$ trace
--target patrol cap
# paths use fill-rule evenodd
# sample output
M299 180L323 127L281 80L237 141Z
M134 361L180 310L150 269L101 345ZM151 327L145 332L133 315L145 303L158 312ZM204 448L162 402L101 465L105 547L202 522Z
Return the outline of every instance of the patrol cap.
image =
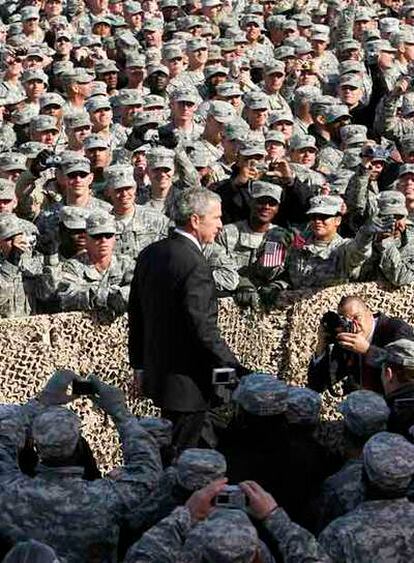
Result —
M104 172L104 177L107 187L114 189L117 189L129 187L136 187L136 182L134 178L134 170L132 166L117 164L108 167Z
M386 359L386 363L394 364L410 368L414 368L414 342L408 339L401 338L385 346L385 350L387 354Z
M44 60L46 56L44 51L39 47L34 45L34 46L28 48L27 52L26 53L26 59L31 58L36 58L41 60L42 61Z
M347 106L343 104L336 104L338 105L333 105L329 107L328 111L326 113L326 121L329 125L329 123L333 123L338 120L346 118L351 119L351 114L350 116L349 110Z
M220 41L220 47L222 52L224 53L228 53L234 51L235 51L236 47L234 40L229 38L225 38Z
M151 94L144 97L143 102L144 110L147 110L159 108L164 109L166 104L166 103L165 99L161 96Z
M270 15L266 20L266 25L269 30L272 29L282 29L282 26L285 20L286 20L286 16L282 15Z
M377 202L379 214L384 216L389 215L393 215L405 217L408 213L406 206L405 198L404 194L398 191L391 190L387 190L379 193L377 197Z
M286 418L289 424L317 425L320 415L322 400L320 394L308 388L295 386L288 386Z
M59 215L59 222L64 225L68 229L75 230L79 230L86 231L86 218L89 214L89 210L81 207L69 206L65 206L61 208Z
M39 19L39 10L37 7L33 6L24 6L20 11L21 17L21 21L23 22L32 19Z
M233 393L232 400L242 407L246 411L251 414L258 416L270 416L282 414L286 411L287 403L287 386L285 382L269 374L259 373L252 373L243 378Z
M353 39L345 39L347 40L340 41L337 46L337 48L338 52L342 52L350 50L358 50L361 48L361 44L357 41Z
M15 236L19 234L23 233L23 227L21 222L17 216L12 213L2 213L0 216L0 240L4 240Z
M159 18L151 18L153 19L148 19L144 21L142 28L142 32L148 31L152 32L153 31L163 30L163 21Z
M0 439L5 439L9 440L20 449L24 446L26 438L26 427L29 426L29 422L21 406L13 404L0 404Z
M209 166L211 162L211 154L202 146L197 145L193 148L195 149L190 153L189 157L191 161L195 168L204 168Z
M273 60L265 65L264 70L265 75L280 74L282 75L285 74L285 64L283 61L279 60Z
M11 200L16 197L15 196L15 184L10 180L0 178L0 200ZM0 168L2 168L1 166L0 164Z
M349 74L341 76L339 86L340 88L345 86L350 87L354 89L361 88L362 84L360 78L352 74L348 75Z
M95 149L110 150L110 144L109 140L98 134L92 134L85 138L83 144L85 150L91 150Z
M314 136L308 135L296 135L291 139L290 146L290 150L301 150L307 148L315 149L315 153L317 151L316 140Z
M140 2L132 1L127 1L123 3L123 8L125 12L131 15L141 13L144 11L142 7Z
M23 84L29 81L33 80L37 80L41 81L45 84L48 84L48 78L46 74L40 69L28 69L23 72L21 77L21 81Z
M55 76L59 76L64 74L68 74L74 70L74 66L72 61L57 61L53 63L53 72Z
M154 437L160 447L165 447L170 445L172 441L172 430L173 426L171 421L167 419L163 418L147 417L142 417L139 421L140 425L152 436Z
M270 108L268 96L264 93L259 91L253 91L246 95L244 99L246 107L247 107L253 110L269 110Z
M216 88L217 93L220 97L227 98L242 96L243 93L238 83L228 81L217 85Z
M169 76L170 74L168 67L165 66L160 64L153 64L155 65L148 66L147 69L147 76L149 76L156 73L161 73L167 75L165 76Z
M204 487L213 481L225 476L227 470L227 466L225 458L220 452L212 449L206 449L190 448L181 453L176 463L177 480L181 486L188 490L193 491Z
M264 181L259 180L252 182L251 191L251 198L258 199L264 197L272 198L279 204L281 200L282 189L279 185Z
M249 132L249 129L245 121L238 121L227 124L224 128L224 135L228 140L233 141L239 141L241 142L246 139Z
M177 44L170 44L168 45L164 45L162 52L162 58L165 60L170 60L175 59L182 58L183 54L181 47Z
M398 18L390 17L384 17L379 20L379 27L381 32L384 33L397 33L399 32L399 28L400 22Z
M0 154L0 169L3 171L22 171L26 169L26 156L18 152L7 152Z
M307 215L320 215L333 216L340 215L343 207L343 201L341 197L333 195L318 195L320 196L315 196L310 199L310 207L308 211L307 210Z
M46 115L39 115L32 118L30 122L30 127L31 131L35 132L52 131L59 132L59 129L57 125L57 121L54 116Z
M145 55L140 53L134 52L130 53L127 53L126 58L125 68L129 68L133 67L144 68L145 66Z
M181 87L174 90L171 95L171 99L177 102L184 101L191 102L189 103L197 104L199 100L199 96L195 88L189 87Z
M58 406L50 406L43 412L35 417L32 428L32 434L40 455L41 459L69 458L74 452L78 442L80 433L80 427L79 420L74 412L65 408Z
M63 77L64 81L68 84L75 83L84 84L92 82L94 79L93 75L86 71L86 69L78 67L73 69L73 70L69 72L64 74Z
M344 423L347 429L353 434L359 437L366 438L386 429L390 411L383 397L375 392L368 390L358 390L349 394L344 401L342 401L338 408L344 417Z
M27 159L31 159L36 157L41 151L47 148L48 148L48 146L42 143L34 141L29 141L19 146L19 152L24 155Z
M242 17L241 26L242 28L252 24L256 25L259 29L263 30L264 29L263 18L262 16L255 14L247 14Z
M284 146L286 146L286 140L284 134L280 131L275 130L271 130L266 133L265 138L265 144L269 142L274 142L282 144Z
M86 111L80 111L75 113L67 114L64 118L65 127L69 129L74 129L82 127L91 126L91 123L89 115Z
M87 158L83 157L79 157L77 158L73 158L66 162L61 162L61 167L63 174L67 175L73 172L85 172L89 174L91 171L90 166L90 162Z
M353 20L357 22L366 21L370 21L374 19L374 15L371 11L366 8L362 7L361 7L359 8L358 8L355 15L355 20Z
M269 114L268 121L270 126L278 123L281 122L287 122L293 125L294 122L292 114L290 112L282 111L274 111Z
M86 103L85 107L87 111L93 113L102 109L111 109L111 106L109 98L105 96L94 96L93 98L89 98Z
M155 125L159 124L159 120L160 120L158 112L150 111L141 111L136 113L133 117L133 126L138 129L145 126L151 125Z
M191 553L191 563L195 563L194 554L198 552L200 559L196 562L203 561L210 563L249 563L253 561L260 545L257 532L255 528L244 511L236 509L229 510L216 508L201 525L194 528L187 538L186 545L189 554ZM187 549L184 549L183 563L190 563L190 559L186 558L185 553Z
M296 22L298 27L311 27L312 25L312 19L310 15L305 13L294 14L293 18Z
M51 547L36 540L31 539L26 541L20 541L14 545L14 547L7 554L2 563L19 563L23 562L38 563L57 563L59 561L55 552Z
M388 40L380 40L375 42L376 50L379 51L395 53L398 51L394 48Z
M179 7L178 0L160 0L160 9L173 8L177 8Z
M53 105L59 106L61 108L65 105L65 100L58 93L50 92L45 92L39 99L39 104L40 110L44 109L46 107Z
M229 72L230 71L226 68L220 65L210 65L212 66L207 66L204 71L205 78L208 79L212 78L213 76L222 75L227 76Z
M274 55L275 59L280 60L286 59L289 58L296 58L295 55L295 51L294 47L282 45L274 50Z
M202 38L197 38L197 37L187 41L186 47L187 51L192 52L202 49L206 49L207 51L208 46L206 40Z
M363 455L364 467L369 480L373 484L383 491L405 491L408 487L412 479L414 472L414 445L409 442L402 436L388 432L379 432L370 438L363 448Z
M65 30L60 30L55 33L55 42L56 42L63 38L64 39L68 39L68 41L71 41L71 34L69 30L67 29Z
M339 131L342 142L349 146L355 145L358 143L365 143L367 140L367 127L363 125L357 124L349 124L341 127Z
M362 62L361 61L349 60L345 60L340 63L339 67L340 75L342 76L348 73L359 73L364 71L364 66Z
M345 193L351 178L354 174L354 170L342 169L338 169L329 179L330 193L333 195L342 195Z
M33 118L39 116L37 108L33 105L29 105L22 108L24 109L13 111L11 115L11 120L13 124L17 125L21 125L21 126L29 124Z
M401 166L399 170L399 177L400 177L406 174L414 174L414 164L408 163L406 163Z
M143 102L142 98L140 94L136 89L128 88L120 89L118 93L113 99L114 105L119 107L136 106L142 106Z
M173 171L174 167L174 151L163 147L152 147L147 153L147 158L148 166L153 169L158 168L167 168Z
M114 235L116 232L116 222L114 216L103 210L98 210L100 211L95 211L89 214L86 220L86 231L89 236L93 236L101 234L107 234Z
M254 156L258 156L262 157L266 155L266 152L264 142L256 139L251 139L247 138L241 142L241 146L239 152L240 155L245 157Z
M236 116L234 109L232 105L224 101L219 100L215 100L210 102L207 116L212 116L216 121L222 124L227 124L234 120Z
M95 66L95 70L96 74L98 74L113 73L114 72L118 74L119 70L114 60L109 59L105 59L98 62Z

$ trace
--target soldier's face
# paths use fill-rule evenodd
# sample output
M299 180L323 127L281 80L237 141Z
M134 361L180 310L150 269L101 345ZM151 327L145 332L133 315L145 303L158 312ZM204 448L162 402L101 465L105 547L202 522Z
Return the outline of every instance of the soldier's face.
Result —
M369 337L372 331L374 321L372 313L368 309L364 307L360 303L351 301L337 311L339 314L345 317L353 322L355 332L360 333L367 338Z
M114 208L116 213L124 212L133 208L134 207L136 191L136 187L131 186L129 187L124 187L116 189L111 188L109 191L109 196L112 204Z
M271 223L274 218L277 214L279 209L279 205L276 200L270 197L266 196L267 197L261 197L253 200L252 213L253 219L257 220L262 224L266 224Z
M57 135L58 137L58 132L54 130L50 130L48 131L42 131L37 133L35 140L50 146L54 145L56 143Z
M170 76L174 77L178 75L183 71L184 65L183 58L181 57L176 57L167 61L166 60L166 65L169 69L170 73Z
M202 244L212 243L222 228L221 214L221 203L217 201L212 201L209 206L206 213L202 216L194 214L191 219L192 226L197 234L197 238L200 242Z
M313 235L316 240L324 241L328 242L333 239L336 234L341 221L341 217L335 217L324 215L314 215L310 217L311 223L311 227Z
M341 86L339 91L342 102L348 106L352 107L358 104L361 99L362 95L361 89L348 85Z
M148 172L152 186L156 189L164 190L168 190L172 184L173 170L166 168L149 168Z
M65 177L66 179L67 193L71 193L75 196L79 196L84 195L89 192L89 189L93 179L93 175L83 171L74 171L68 173Z
M252 129L256 129L265 126L267 120L268 114L268 110L260 108L261 109L254 109L248 108L247 115L249 124Z
M292 151L292 161L299 163L310 168L315 165L317 151L311 147L306 147L300 150Z
M102 127L107 127L111 124L112 120L112 110L109 108L102 108L94 112L91 112L91 120L93 124Z
M289 141L292 136L293 132L293 125L294 124L289 121L279 121L271 127L273 129L282 132L286 140Z
M272 92L277 92L282 88L285 77L285 73L273 73L273 74L265 76L265 84L266 88Z
M17 200L15 198L11 199L0 199L0 214L5 213L12 213L15 208L17 204Z
M87 235L86 244L87 250L92 262L105 259L111 258L112 256L116 240L114 234L101 234L97 235Z
M265 145L267 153L268 158L272 161L276 161L284 157L285 155L285 146L282 144L275 141L268 141Z
M193 102L184 100L185 101L173 101L172 105L173 113L174 117L181 119L190 119L193 117L196 106Z
M397 186L398 190L404 194L406 199L406 205L408 210L412 212L414 209L414 174L408 173L410 174L405 174L399 178Z
M260 28L256 23L251 22L246 25L245 29L246 33L246 37L249 42L255 41L259 38L260 34L261 33Z

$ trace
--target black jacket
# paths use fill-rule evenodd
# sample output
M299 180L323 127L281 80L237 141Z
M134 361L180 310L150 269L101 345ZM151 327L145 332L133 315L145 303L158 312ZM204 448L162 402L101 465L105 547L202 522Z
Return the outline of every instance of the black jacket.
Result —
M407 383L400 388L387 395L385 398L388 405L391 411L388 423L388 431L401 434L408 438L409 438L409 428L414 425L414 383Z
M373 347L383 348L384 346L401 338L406 338L414 341L414 333L412 327L402 319L389 317L381 313L374 314L376 320L376 324L372 339L371 346L367 355L361 356L350 352L347 356L347 361L346 370L339 361L337 379L340 380L345 376L350 375L357 386L365 389L369 389L377 392L383 394L383 390L381 380L381 368L370 365L367 359ZM322 392L328 387L329 376L329 367L328 354L327 354L317 362L311 361L308 370L308 386L315 391Z
M204 410L207 406L211 395L212 369L216 367L242 367L219 334L217 323L217 303L215 286L207 263L201 252L193 242L181 234L173 233L170 237L148 246L139 256L132 283L129 304L129 353L130 363L133 368L144 370L144 393L159 407L174 411L187 412Z

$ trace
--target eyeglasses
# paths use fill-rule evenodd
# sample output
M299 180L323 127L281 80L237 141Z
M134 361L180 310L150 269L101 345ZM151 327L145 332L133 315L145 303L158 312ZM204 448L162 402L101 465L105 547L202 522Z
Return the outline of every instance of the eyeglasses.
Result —
M69 172L66 176L70 179L82 178L82 179L86 178L89 174L87 172L79 171L72 171L74 172Z
M315 214L310 216L310 220L313 221L319 221L317 220L324 222L324 223L331 219L335 218L335 216L325 215L319 214Z
M194 107L195 104L192 102L185 100L181 100L177 102L179 104L186 107Z
M89 235L92 239L96 240L103 239L110 239L114 237L114 234L112 233L97 233L99 234Z

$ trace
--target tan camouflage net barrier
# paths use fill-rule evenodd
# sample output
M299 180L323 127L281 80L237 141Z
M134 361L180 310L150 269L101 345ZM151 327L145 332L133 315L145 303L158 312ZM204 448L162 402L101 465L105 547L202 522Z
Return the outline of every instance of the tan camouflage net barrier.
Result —
M42 316L10 320L3 319L0 323L0 402L22 403L35 395L55 369L64 367L69 368L84 376L94 372L106 382L120 386L126 390L126 383L130 377L126 347L127 338L126 318L119 318L112 322L106 318L95 314L68 313L50 316ZM360 295L374 311L379 310L392 315L399 316L414 325L414 310L412 306L414 295L414 287L391 291L373 284L356 284L309 292L286 292L281 298L279 307L269 313L240 311L231 300L222 300L220 307L220 325L223 336L237 355L249 368L278 374L288 381L303 385L305 381L308 362L316 343L317 329L321 315L329 309L335 309L341 297L350 293ZM91 446L102 469L108 469L120 462L119 445L111 420L106 420L100 411L95 410L88 399L78 399L73 406L82 415L83 431ZM337 418L333 408L339 399L332 398L327 392L324 399L324 417L330 420ZM148 402L130 405L135 413L143 415L157 414L157 410ZM329 441L336 441L330 436Z

